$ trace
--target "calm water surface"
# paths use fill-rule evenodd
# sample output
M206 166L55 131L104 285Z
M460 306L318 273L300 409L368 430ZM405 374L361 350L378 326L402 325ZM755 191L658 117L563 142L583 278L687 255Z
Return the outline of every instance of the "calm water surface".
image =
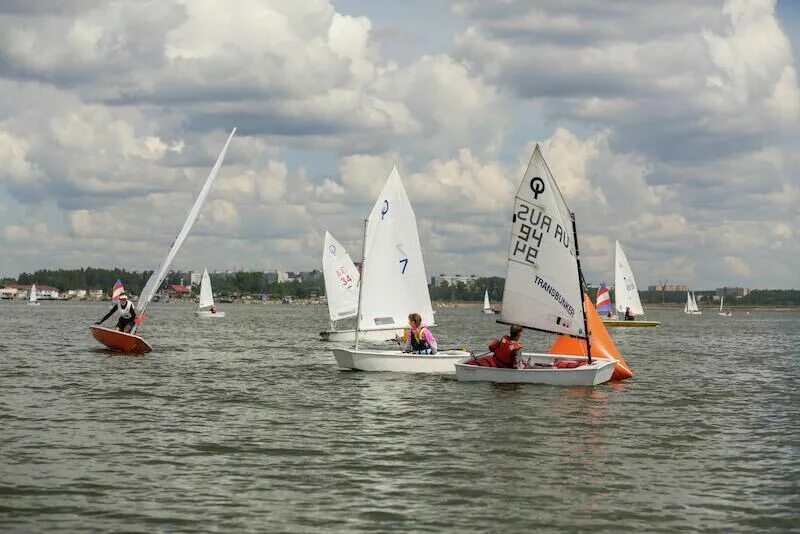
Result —
M316 333L326 325L326 309L320 306L226 305L224 320L196 320L189 304L154 304L144 334L155 350L144 357L115 356L101 350L88 333L88 324L101 317L110 304L47 302L36 308L2 300L0 310L0 531L165 531L388 532L665 531L753 532L797 530L800 519L800 314L756 312L724 318L712 313L689 317L680 312L652 312L650 318L664 321L660 329L615 329L611 334L637 376L627 382L576 388L458 383L451 377L337 371L329 344L318 340ZM437 334L442 348L466 345L478 352L505 328L475 308L439 309ZM552 338L527 331L523 339L527 349L547 349Z

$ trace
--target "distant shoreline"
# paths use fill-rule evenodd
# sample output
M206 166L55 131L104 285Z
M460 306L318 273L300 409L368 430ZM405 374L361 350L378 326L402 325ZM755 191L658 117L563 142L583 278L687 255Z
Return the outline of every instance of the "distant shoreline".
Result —
M733 313L740 311L764 311L787 312L800 312L800 306L793 305L783 306L755 305L743 305L739 306L735 305L729 306L726 305L724 309ZM432 301L433 306L445 308L450 307L459 308L464 307L473 308L478 308L482 307L482 301ZM647 310L683 310L683 304L679 303L669 304L645 304L642 306ZM709 306L701 306L700 311L709 312L718 311L718 306L711 305ZM497 305L495 309L501 309L502 305Z

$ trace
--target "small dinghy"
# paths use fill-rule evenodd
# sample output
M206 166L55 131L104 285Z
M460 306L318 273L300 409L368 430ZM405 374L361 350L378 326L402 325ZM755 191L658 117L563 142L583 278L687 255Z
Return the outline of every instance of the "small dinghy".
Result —
M697 305L695 295L694 297L694 292L687 292L687 301L684 308L684 313L692 315L700 315L703 313L699 309Z
M199 317L210 318L221 318L225 316L225 312L217 311L214 302L210 277L206 268L204 271L201 280L198 310L195 311L195 315Z
M126 353L139 354L151 351L150 346L136 333L145 317L145 313L148 305L153 299L165 277L175 256L188 235L208 195L221 166L230 143L237 128L233 128L206 181L188 215L181 230L175 239L167 255L161 265L154 271L142 290L136 309L137 314L136 323L130 333L121 332L96 325L90 326L90 331L95 339L110 349ZM147 350L142 350L145 346Z
M732 316L732 313L723 311L724 299L724 295L722 295L720 301L720 306L718 314L720 316L728 317Z
M40 304L38 301L35 284L32 284L32 285L29 292L29 298L28 305L33 306L39 306Z
M490 304L488 293L488 290L485 290L483 309L482 307L482 313L487 314L493 314L496 312L492 308Z
M561 386L595 385L610 381L621 361L612 357L618 353L588 298L584 299L575 221L537 145L515 196L505 284L500 322L560 335L550 353L523 353L516 368L493 367L495 361L492 357L471 358L455 364L457 381L545 384ZM602 335L613 350L598 351L591 341L595 334Z
M359 350L359 342L365 332L391 337L396 332L408 327L408 314L419 313L424 324L432 325L434 320L415 216L397 169L393 168L382 191L364 224L364 238L362 254L362 272L358 295L355 349L334 349L333 354L340 368L350 370L425 373L454 373L453 364L469 355L466 351L443 351L436 355L423 355L404 353L399 350Z
M615 289L616 309L618 313L624 314L627 308L633 314L631 319L620 319L618 315L610 317L603 317L603 322L606 327L656 327L660 325L660 321L651 321L640 319L644 312L632 270L620 243L616 240L615 257ZM610 311L610 297L607 290L603 284L597 296L597 311L601 314ZM603 288L606 292L602 307L601 302Z

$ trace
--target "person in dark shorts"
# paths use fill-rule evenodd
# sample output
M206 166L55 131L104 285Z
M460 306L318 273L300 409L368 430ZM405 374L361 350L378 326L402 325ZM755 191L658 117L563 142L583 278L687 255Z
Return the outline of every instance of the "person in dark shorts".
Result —
M129 333L135 324L136 312L133 303L128 300L127 295L123 293L119 296L119 300L101 320L95 323L99 325L110 317L113 313L118 312L120 316L115 329L124 332Z

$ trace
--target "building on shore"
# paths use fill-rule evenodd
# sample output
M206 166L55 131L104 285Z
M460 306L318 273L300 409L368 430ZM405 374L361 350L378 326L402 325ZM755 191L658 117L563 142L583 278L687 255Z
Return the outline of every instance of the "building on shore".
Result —
M648 291L680 292L684 292L689 291L689 287L687 285L677 284L668 284L664 285L648 285Z
M750 288L732 287L720 287L722 288L717 288L715 293L717 297L723 297L742 298L746 296L750 293Z
M0 289L0 298L7 299L28 299L32 285L30 284L10 284ZM41 284L36 284L36 295L38 300L59 300L59 290L52 286Z
M470 286L476 282L478 278L475 274L466 275L462 274L446 274L442 273L431 278L431 285L434 287L439 287L445 282L450 286L454 286L460 283Z

